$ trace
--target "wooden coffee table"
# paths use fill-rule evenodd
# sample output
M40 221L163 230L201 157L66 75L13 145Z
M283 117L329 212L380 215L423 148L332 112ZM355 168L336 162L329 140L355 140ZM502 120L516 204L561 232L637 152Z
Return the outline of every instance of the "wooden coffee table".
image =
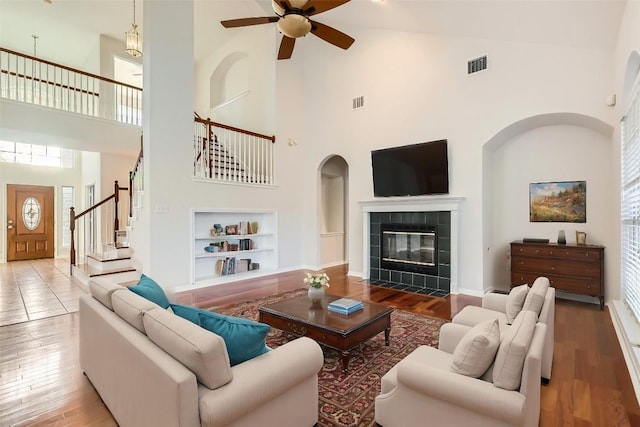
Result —
M320 303L312 303L306 295L259 307L259 321L297 336L305 336L313 339L318 343L341 352L343 365L343 372L347 372L350 356L350 351L355 347L381 332L385 332L385 345L389 346L390 322L390 315L393 309L384 305L362 301L365 308L349 315L345 315L332 312L327 309L327 305L332 301L341 297L330 295L326 295Z

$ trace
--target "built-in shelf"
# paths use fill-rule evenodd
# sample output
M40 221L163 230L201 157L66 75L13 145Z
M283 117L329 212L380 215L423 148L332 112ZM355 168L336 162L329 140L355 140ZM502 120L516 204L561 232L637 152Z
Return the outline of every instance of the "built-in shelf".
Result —
M199 286L214 285L276 273L278 268L277 252L277 212L264 210L230 210L208 209L194 209L192 213L192 285ZM230 234L212 235L213 225L220 225L224 231L228 225L237 225L240 230L240 222L258 223L259 232L254 234ZM245 239L250 239L253 249L212 252L207 252L203 249L211 243L226 242L233 244ZM241 260L250 259L250 265L259 266L257 269L229 274L220 274L220 265L232 258L236 258L236 272Z

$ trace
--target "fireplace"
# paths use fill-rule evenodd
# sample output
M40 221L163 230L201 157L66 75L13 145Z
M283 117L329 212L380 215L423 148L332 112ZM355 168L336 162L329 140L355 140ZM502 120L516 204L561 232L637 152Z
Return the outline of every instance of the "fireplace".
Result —
M450 293L458 294L457 272L458 268L458 230L460 206L465 198L446 196L399 197L387 197L361 202L363 217L363 277L376 285L434 296L444 296ZM393 239L392 232L406 234L398 239L399 234L395 235L395 246L385 250L385 235L389 245Z
M437 240L436 227L423 224L381 224L380 231L380 267L385 269L435 275L438 269L437 250Z

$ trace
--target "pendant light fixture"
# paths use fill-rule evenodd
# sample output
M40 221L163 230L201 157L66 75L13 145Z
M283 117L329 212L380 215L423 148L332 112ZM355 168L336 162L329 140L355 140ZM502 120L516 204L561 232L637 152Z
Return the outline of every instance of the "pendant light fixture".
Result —
M126 34L126 50L130 55L134 57L138 57L142 56L142 36L138 33L137 29L137 25L135 19L135 0L133 0L133 20L132 27Z

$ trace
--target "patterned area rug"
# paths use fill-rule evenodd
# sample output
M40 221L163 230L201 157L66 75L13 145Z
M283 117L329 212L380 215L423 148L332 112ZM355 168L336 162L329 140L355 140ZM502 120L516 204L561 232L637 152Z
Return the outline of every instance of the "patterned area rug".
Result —
M319 374L319 426L368 427L375 425L374 410L374 399L379 394L381 377L392 367L420 345L437 346L440 326L447 321L413 314L395 309L391 316L390 347L384 346L384 333L380 333L357 348L353 350L347 375L342 373L342 364L339 352L323 347L325 362ZM258 307L288 298L296 297L305 293L305 288L248 302L226 306L210 308L210 310L229 315L238 316L258 320ZM291 334L272 328L267 338L267 346L275 348L295 338Z

